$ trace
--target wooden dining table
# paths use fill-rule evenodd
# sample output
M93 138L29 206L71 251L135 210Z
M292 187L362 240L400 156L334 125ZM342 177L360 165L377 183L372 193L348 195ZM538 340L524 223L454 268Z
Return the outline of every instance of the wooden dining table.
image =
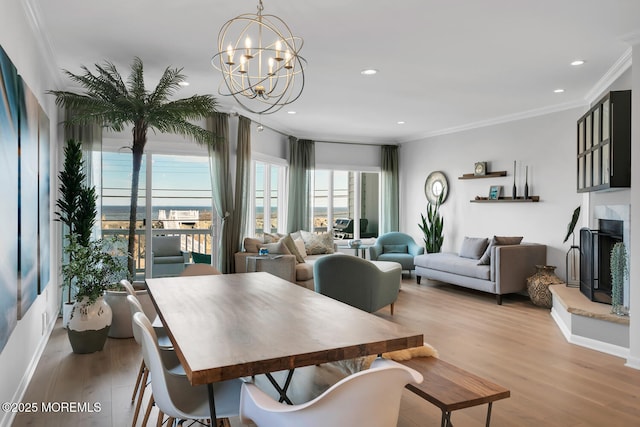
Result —
M146 280L149 293L168 335L192 385L208 385L211 420L216 420L213 383L231 379L266 374L281 396L281 401L287 401L286 390L295 368L343 360L423 345L424 339L421 333L350 306L267 273L248 273L182 277L155 278ZM290 370L284 386L277 385L269 373Z

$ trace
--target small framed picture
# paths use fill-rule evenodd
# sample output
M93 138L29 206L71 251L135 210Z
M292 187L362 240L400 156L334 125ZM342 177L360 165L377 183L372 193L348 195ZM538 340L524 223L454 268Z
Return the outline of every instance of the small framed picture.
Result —
M498 200L502 194L502 186L499 186L495 185L497 186L492 186L490 187L489 196L489 200Z

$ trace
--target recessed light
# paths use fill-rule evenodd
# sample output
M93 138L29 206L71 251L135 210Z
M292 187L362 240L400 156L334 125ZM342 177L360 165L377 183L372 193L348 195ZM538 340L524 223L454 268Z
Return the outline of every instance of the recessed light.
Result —
M564 91L564 89L558 88L559 89L555 89L554 92L555 93L563 93Z
M179 82L178 84L183 87L189 86L190 84L190 83L186 81L181 81L183 82Z
M575 66L579 66L584 64L586 62L583 60L576 60L570 63L572 64L569 65Z
M294 115L298 113L295 111L288 111L287 113L291 115Z
M405 121L398 121L397 124L400 125L404 125L405 123Z
M364 75L369 76L374 75L378 73L378 70L374 69L365 69L361 71L361 74Z

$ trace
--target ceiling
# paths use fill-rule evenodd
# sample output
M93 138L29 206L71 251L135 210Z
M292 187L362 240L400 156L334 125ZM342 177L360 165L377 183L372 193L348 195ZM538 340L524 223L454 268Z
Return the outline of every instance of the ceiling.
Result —
M265 14L279 15L304 42L301 54L307 61L304 92L297 101L274 114L258 117L244 112L231 97L217 96L222 111L237 111L276 130L302 138L324 141L398 143L467 128L584 105L607 78L630 64L630 38L640 34L640 1L636 0L348 0L297 1L285 0L263 0ZM135 55L143 60L148 88L153 88L165 67L182 67L191 85L177 92L179 97L206 93L216 95L221 78L209 63L216 50L218 31L226 21L238 15L256 12L257 0L120 0L98 1L76 0L25 0L54 68L80 72L80 64L90 67L109 59L125 77ZM366 77L359 73L366 68L377 68L379 74ZM569 65L576 58L587 61L579 67ZM60 73L61 87L72 89ZM561 87L564 93L553 93Z

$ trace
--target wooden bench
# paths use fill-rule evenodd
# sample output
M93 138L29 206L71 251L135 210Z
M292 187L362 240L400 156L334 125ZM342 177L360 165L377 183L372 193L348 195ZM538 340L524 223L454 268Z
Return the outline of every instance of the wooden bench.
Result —
M480 377L435 357L421 357L399 362L421 373L425 380L420 384L415 385L411 384L407 385L408 389L440 408L442 412L441 427L452 427L451 418L452 411L488 403L486 426L489 427L492 405L494 401L510 397L510 390Z

